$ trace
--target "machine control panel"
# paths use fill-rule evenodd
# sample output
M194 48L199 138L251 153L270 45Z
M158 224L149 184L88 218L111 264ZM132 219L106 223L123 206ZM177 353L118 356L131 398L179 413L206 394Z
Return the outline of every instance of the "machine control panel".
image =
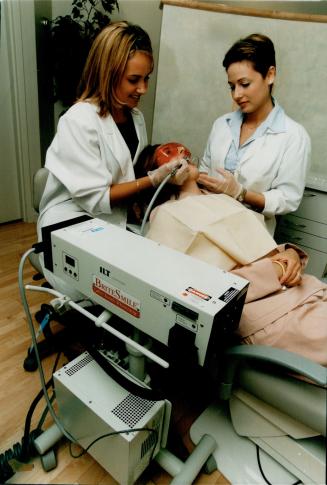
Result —
M63 269L66 275L69 276L74 279L77 280L79 279L79 271L78 262L76 258L69 254L65 252L63 252Z

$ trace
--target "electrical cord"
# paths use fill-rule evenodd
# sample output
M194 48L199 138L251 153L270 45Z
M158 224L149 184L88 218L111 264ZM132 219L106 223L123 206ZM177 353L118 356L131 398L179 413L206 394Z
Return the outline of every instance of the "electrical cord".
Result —
M84 449L78 455L74 455L71 448L72 444L70 441L69 448L70 454L72 458L79 458L89 451L90 448L96 443L102 439L113 436L123 434L127 434L132 433L138 431L147 431L154 434L155 436L155 441L149 459L149 464L151 463L158 441L158 433L156 429L150 428L131 428L133 429L119 430L121 431L112 432L102 435L97 438L93 441Z
M4 483L15 474L10 464L10 460L16 460L23 463L26 463L30 457L35 455L34 441L42 432L41 427L43 423L39 422L36 428L31 432L30 430L32 417L38 403L43 396L43 390L41 390L34 399L29 409L25 419L24 434L21 441L14 444L13 447L0 455L0 483ZM46 384L46 389L53 385L53 379L51 378Z
M23 270L26 259L34 250L34 248L32 248L23 255L20 262L18 273L18 278L20 294L27 319L32 339L32 344L35 352L42 388L39 395L44 395L47 405L47 407L55 423L61 432L70 442L70 448L72 443L78 444L77 440L68 433L63 427L60 421L54 411L48 395L42 366L38 350L36 336L32 320L32 318L27 301L24 284L23 283ZM152 456L158 440L158 434L156 430L147 428L141 428L139 429L131 429L110 433L98 438L87 447L79 456L74 456L77 458L87 452L90 447L96 442L104 437L116 434L127 433L140 430L149 431L157 435L156 441L150 460L152 459ZM55 290L47 288L37 287L37 291L43 291L52 294L57 297L62 297L63 295ZM59 359L59 356L57 356L56 364ZM167 179L172 175L171 173L167 178ZM7 461L9 461L9 457Z
M40 418L37 428L41 429L43 425L47 415L49 411L47 404ZM55 360L51 374L52 375L54 374L57 368L61 354L63 352L59 351L57 355ZM55 398L55 393L53 390L53 394L50 398L51 405ZM42 393L43 396L43 391L41 391Z
M37 427L37 428L42 429L42 427L46 418L47 414L49 413L48 406L46 405L43 411L38 424ZM53 393L49 399L50 399L51 404L52 404L56 396L54 391Z
M20 443L18 442L13 445L13 447L0 455L0 483L4 483L15 474L10 464L10 460L16 460L23 463L28 461L30 457L35 455L34 441L42 432L42 427L49 410L47 405L36 427L32 432L30 430L32 417L38 403L43 396L43 390L42 388L34 399L29 409L25 419L24 434ZM61 352L59 352L55 360L51 375L55 372L60 358ZM51 378L46 384L46 389L53 386L53 379ZM55 397L54 392L49 401L52 403Z
M32 417L36 407L39 402L43 396L43 390L40 390L36 397L34 399L29 409L25 420L24 433L22 440L22 457L23 461L27 461L29 457L34 450L34 439L38 437L42 433L41 427L39 423L36 429L30 432ZM53 386L53 381L52 376L46 384L46 389ZM30 438L32 434L32 439Z
M31 314L29 308L26 296L25 289L23 281L23 271L26 259L36 249L32 248L25 252L20 261L18 272L18 281L20 294L24 310L26 315L29 328L31 335L33 348L34 348L43 394L47 404L50 414L60 431L69 441L76 442L75 438L66 431L62 425L53 408L51 403L47 392L44 374L42 365L38 350L36 336ZM39 287L40 291L44 290L48 293L58 296L59 293L54 290Z
M41 322L38 330L36 334L36 339L44 332L45 328L48 324L50 320L50 315L48 312L44 317ZM33 349L33 343L28 350L28 353L32 353Z
M272 484L266 477L263 471L261 462L260 457L260 449L258 445L255 445L256 447L257 460L259 469L261 474L267 485L272 485ZM298 480L292 484L290 485L303 485L303 482L300 480Z
M72 454L71 447L71 442L70 445L70 453L73 459L74 458L79 458L88 452L91 447L96 443L102 439L113 436L123 434L127 434L132 433L138 431L147 431L151 433L155 434L156 438L155 445L153 449L153 452L157 444L158 440L158 431L152 428L132 428L130 429L120 430L118 431L107 433L98 437L94 440L84 449L77 455ZM152 460L152 456L151 454L151 458Z

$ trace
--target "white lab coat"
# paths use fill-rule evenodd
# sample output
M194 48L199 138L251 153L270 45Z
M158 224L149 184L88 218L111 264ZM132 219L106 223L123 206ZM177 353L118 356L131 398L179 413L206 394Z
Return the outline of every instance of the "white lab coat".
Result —
M262 212L265 217L265 221L268 229L272 235L275 228L275 215L288 213L296 210L300 204L305 186L306 175L308 170L311 148L310 139L305 129L285 114L285 130L281 132L274 132L271 128L267 129L263 136L257 138L251 143L240 162L235 174L239 182L249 190L262 193L265 197L265 206ZM204 155L199 166L200 171L205 172L210 176L217 176L216 168L224 168L224 162L232 141L232 135L226 120L228 115L220 116L214 123L207 144Z
M79 102L71 107L59 120L57 133L47 152L45 167L49 170L49 176L40 205L39 227L77 216L83 213L102 218L114 223L125 226L126 220L126 210L123 206L111 208L110 203L110 185L130 181L135 179L133 164L137 159L140 152L147 144L147 137L145 123L142 113L135 108L132 114L139 143L133 162L128 148L120 132L111 115L100 119L95 105L85 102Z
M147 135L143 114L137 109L132 110L132 115L139 142L133 161L129 150L118 128L111 115L101 118L97 113L98 108L93 104L86 102L79 102L74 105L60 118L56 135L47 152L45 167L49 170L49 174L45 190L40 203L40 213L38 221L38 237L42 239L41 231L42 227L85 214L100 218L112 223L125 227L127 214L125 204L111 208L110 203L110 185L130 181L135 179L133 163L137 160L139 154L147 144ZM45 270L45 275L49 282L59 290L64 292L69 288L56 284L51 275Z

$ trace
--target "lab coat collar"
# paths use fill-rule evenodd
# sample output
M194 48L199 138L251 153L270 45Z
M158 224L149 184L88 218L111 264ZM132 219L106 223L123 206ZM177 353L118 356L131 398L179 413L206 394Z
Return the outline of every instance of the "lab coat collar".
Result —
M273 97L274 108L269 114L265 121L261 124L262 130L262 135L264 132L277 133L281 133L286 131L285 114L283 109L277 102Z
M100 119L103 121L104 131L109 134L117 133L116 132L117 128L118 129L116 124L112 116L110 114L106 117ZM143 121L141 113L137 108L134 108L131 112L135 127L138 133L138 128L142 125Z
M274 107L267 117L259 127L256 137L262 135L266 132L275 133L281 133L286 131L285 118L285 113L283 109L277 102L273 96L272 100L273 100ZM240 127L243 121L243 114L240 109L237 110L226 115L226 120L232 132L233 138L237 134L239 138Z
M274 107L262 124L258 128L253 137L252 141L243 155L240 161L241 165L246 160L253 156L254 152L262 149L265 142L265 134L271 133L272 134L278 134L286 131L286 116L284 111L274 98L273 98ZM230 113L226 116L226 120L229 126L232 135L238 132L238 138L241 124L243 120L243 114L239 109L237 111Z
M137 161L137 160L142 148L144 147L144 141L141 132L144 125L144 119L142 114L140 110L136 108L134 108L131 112L135 127L138 139L138 146L133 160L133 164L134 166Z

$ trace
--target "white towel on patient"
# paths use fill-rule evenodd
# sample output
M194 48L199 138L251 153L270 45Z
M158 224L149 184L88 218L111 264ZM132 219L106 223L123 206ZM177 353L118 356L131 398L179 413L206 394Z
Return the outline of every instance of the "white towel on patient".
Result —
M263 216L246 208L240 203L225 194L208 194L204 195L188 196L180 200L170 201L156 208L151 221L147 237L155 241L229 271L239 264L245 265L261 258L278 246L265 227Z

